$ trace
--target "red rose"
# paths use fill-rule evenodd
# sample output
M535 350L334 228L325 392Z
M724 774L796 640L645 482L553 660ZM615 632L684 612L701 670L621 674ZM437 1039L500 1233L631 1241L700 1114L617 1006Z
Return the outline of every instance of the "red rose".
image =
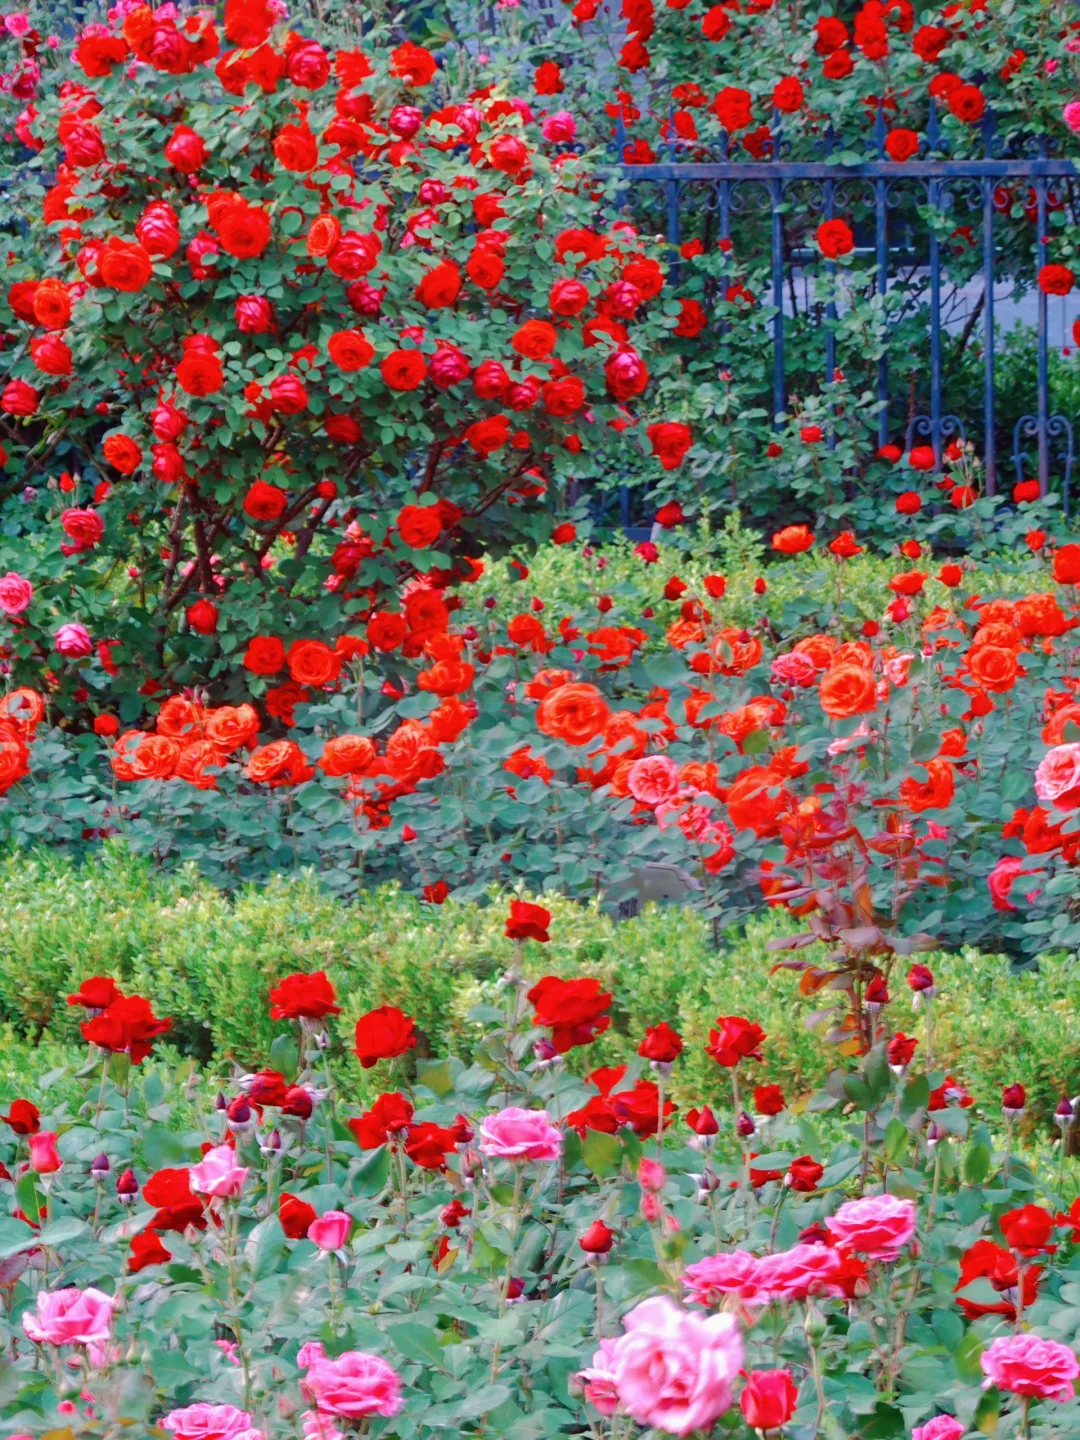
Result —
M999 1220L999 1227L1009 1249L1029 1257L1045 1253L1053 1253L1057 1246L1049 1241L1055 1224L1054 1217L1042 1207L1030 1203L1004 1213Z
M399 513L397 521L397 528L404 543L414 549L425 549L430 547L437 539L442 529L442 520L438 505L428 506L405 505Z
M729 86L720 91L714 99L710 107L724 129L732 132L745 128L751 124L753 119L751 94L747 90Z
M467 427L464 438L471 449L478 454L487 457L505 445L510 437L510 427L508 418L504 415L497 415L474 423Z
M677 469L681 464L693 442L693 435L690 427L680 422L662 422L647 427L647 434L653 454L658 458L665 471Z
M315 1208L307 1202L288 1192L284 1192L279 1196L278 1209L278 1218L284 1232L288 1238L298 1240L306 1237L309 1226L318 1217Z
M295 973L284 978L270 991L271 1019L321 1019L330 1014L340 1014L340 1007L335 1003L336 995L333 986L323 970L309 973Z
M298 684L321 689L338 678L343 661L342 654L317 640L300 640L293 641L288 651L287 660L291 676Z
M17 416L27 416L35 413L38 407L39 395L35 388L22 380L15 379L8 382L0 394L0 409L5 413Z
M585 388L578 376L566 375L554 380L545 382L541 390L542 402L545 410L548 414L558 418L568 418L582 408L585 402Z
M1066 266L1059 264L1048 264L1041 267L1038 276L1039 288L1046 294L1056 296L1067 296L1073 288L1074 279L1072 271Z
M114 1053L128 1053L132 1064L137 1065L151 1053L154 1039L172 1029L172 1020L155 1018L149 1002L138 995L116 999L99 1015L81 1024L81 1033L87 1042Z
M282 641L275 637L255 636L249 642L243 660L244 667L251 673L262 676L271 676L279 673L286 663L285 647Z
M716 1023L720 1028L710 1030L709 1040L705 1051L720 1065L727 1068L735 1067L740 1060L748 1058L761 1059L760 1047L765 1035L760 1026L741 1017L734 1016L719 1018Z
M429 83L435 74L436 64L434 56L426 49L407 41L392 51L390 73L408 85L423 86Z
M437 309L449 307L458 299L462 285L461 275L456 265L449 261L443 261L425 275L416 288L415 294L418 301L428 309Z
M803 86L796 77L784 77L774 88L772 98L774 106L783 113L795 113L802 107L804 100L804 93Z
M948 99L949 111L964 124L975 124L983 118L986 106L985 98L977 86L972 84L962 84L950 92Z
M380 367L381 375L388 388L398 391L412 391L418 388L423 382L427 372L427 366L423 356L417 351L408 351L399 349L392 352L382 360Z
M520 326L511 339L512 348L519 354L528 359L537 360L545 359L553 353L557 340L557 333L551 324L543 320L530 319Z
M188 394L198 397L204 397L221 390L224 378L221 363L216 354L202 349L189 348L177 368L176 377L178 385Z
M411 1125L413 1114L413 1105L399 1092L381 1094L371 1108L360 1117L349 1120L348 1125L360 1147L366 1150L375 1149L407 1131Z
M267 482L256 480L249 488L243 503L244 512L253 519L263 521L276 521L283 515L288 505L288 497L286 492L278 487Z
M817 229L817 241L822 254L829 259L836 259L852 252L854 248L854 237L850 228L843 220L834 219L823 222Z
M272 410L276 413L284 415L292 415L300 413L308 407L308 393L302 381L290 372L276 377L269 386L269 398Z
M541 942L547 942L551 939L547 929L551 921L551 912L541 906L518 900L510 902L510 910L504 932L507 937L515 940L534 939Z
M147 1204L155 1207L156 1212L148 1227L155 1231L174 1231L181 1234L190 1224L203 1231L207 1225L201 1198L193 1194L190 1187L190 1171L186 1168L167 1168L156 1172L148 1178L142 1188L142 1197Z
M223 249L229 254L240 259L257 258L265 250L271 239L270 216L262 208L241 203L229 206L220 216L215 227Z
M142 289L152 276L152 265L150 256L142 244L124 242L112 236L98 257L97 268L101 284L125 293L134 293Z
M897 163L904 163L918 153L920 143L918 133L914 130L903 128L889 129L885 142L885 149L889 159Z
M131 1237L129 1244L129 1256L126 1268L128 1272L134 1274L152 1265L168 1263L173 1258L162 1243L156 1231L148 1229Z
M670 1064L681 1054L683 1047L682 1037L666 1022L662 1022L658 1025L647 1029L643 1038L638 1047L638 1054L643 1058L662 1064Z
M8 1115L0 1115L0 1119L9 1126L16 1135L25 1136L36 1134L40 1128L40 1112L32 1102L24 1099L16 1099L10 1103Z
M363 1068L370 1069L380 1060L397 1058L416 1046L415 1021L396 1007L385 1005L363 1015L356 1023L355 1036L355 1051Z
M207 151L202 137L191 127L184 125L177 125L170 139L165 146L165 159L176 169L185 174L192 174L204 164L207 158Z
M198 634L206 635L215 633L220 615L217 606L207 598L203 597L197 600L188 608L186 613L189 627Z
M587 1044L610 1027L610 1017L607 1013L612 1001L611 993L603 991L599 981L589 976L569 981L547 975L529 990L527 997L535 1010L535 1023L552 1031L552 1044L560 1055L577 1046Z

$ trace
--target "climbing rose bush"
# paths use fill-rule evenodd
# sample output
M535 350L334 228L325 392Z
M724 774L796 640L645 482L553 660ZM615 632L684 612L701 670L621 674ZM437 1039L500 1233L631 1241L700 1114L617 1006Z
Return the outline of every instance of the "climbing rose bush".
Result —
M68 1001L86 1015L82 1102L16 1100L2 1116L3 1418L7 1435L112 1440L133 1430L194 1440L316 1440L362 1433L406 1437L453 1430L632 1436L638 1433L888 1437L954 1440L969 1432L1060 1433L1075 1424L1080 1213L1071 1143L1077 1108L1061 1101L1059 1155L1017 1153L1013 1127L1027 1104L1022 1086L978 1098L932 1062L938 993L925 966L913 965L906 981L922 1012L920 1040L895 1027L903 1017L880 998L867 1007L862 1055L842 1062L822 1093L795 1098L753 1081L770 1039L750 1017L719 1015L707 1035L682 1036L660 1017L640 1035L634 1064L590 1070L588 1049L619 1002L594 979L522 978L525 948L546 944L552 917L542 906L515 901L505 925L519 952L494 1003L474 1009L474 1062L427 1055L413 1018L387 1004L344 1025L326 972L288 975L265 998L282 1031L261 1071L181 1081L153 1052L170 1023L105 976L88 976ZM366 1108L333 1084L324 1055L342 1040L383 1088ZM715 1067L702 1095L684 1095L679 1066L689 1045L704 1046Z
M653 341L665 326L667 272L646 241L607 204L607 189L564 131L541 126L527 102L489 87L459 89L426 48L373 29L359 48L329 48L264 7L231 2L221 15L124 5L81 34L71 60L48 71L19 128L32 152L24 234L12 238L0 311L8 351L0 414L7 481L1 562L5 657L16 682L48 688L74 728L88 725L87 698L104 686L134 721L145 699L198 683L229 702L246 698L247 673L276 674L260 637L287 636L289 645L334 638L398 602L402 586L447 590L476 578L483 551L546 535L566 484L602 465L632 422L656 472L678 466L692 441L689 427L652 413Z

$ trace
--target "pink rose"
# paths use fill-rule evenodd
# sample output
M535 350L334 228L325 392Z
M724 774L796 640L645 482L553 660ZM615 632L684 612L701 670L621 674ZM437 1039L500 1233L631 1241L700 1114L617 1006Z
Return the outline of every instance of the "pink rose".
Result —
M1080 132L1080 101L1074 100L1065 105L1063 112L1063 120L1070 130L1075 133ZM1066 48L1076 52L1069 43Z
M184 1408L171 1411L161 1422L162 1428L174 1432L175 1440L263 1440L262 1432L253 1427L251 1415L231 1405L198 1402Z
M542 132L544 139L553 143L568 143L573 141L576 135L576 122L573 116L567 111L560 111L549 116L543 123Z
M1055 746L1047 752L1037 768L1034 779L1035 791L1040 801L1056 806L1061 809L1074 809L1080 802L1080 742Z
M30 1161L31 1168L38 1174L49 1175L59 1171L63 1166L63 1162L58 1153L57 1144L58 1137L56 1132L39 1131L29 1137Z
M1030 1332L996 1338L980 1357L980 1364L986 1377L982 1388L992 1386L1021 1396L1056 1400L1063 1403L1074 1398L1074 1380L1080 1375L1080 1364L1072 1350L1059 1342L1042 1339Z
M611 1365L613 1349L616 1343L615 1338L605 1338L600 1341L599 1349L594 1353L592 1365L573 1376L574 1382L591 1406L601 1415L607 1417L613 1415L618 1407L618 1397L615 1390L614 1375Z
M114 1298L93 1287L82 1290L72 1287L52 1292L39 1292L37 1296L37 1315L27 1311L22 1318L24 1331L32 1341L57 1345L66 1344L102 1345L109 1340Z
M12 618L26 611L32 601L34 588L31 582L15 572L9 572L0 579L0 610Z
M840 1251L855 1251L870 1259L894 1260L902 1249L914 1236L916 1224L916 1208L913 1201L884 1194L846 1202L826 1221Z
M301 1354L311 1361L301 1387L320 1412L357 1420L373 1414L391 1417L399 1413L403 1406L400 1376L379 1356L352 1350L330 1360L324 1354L314 1355L315 1345L307 1345L298 1353L298 1363L303 1364Z
M1040 875L1044 872L1037 869L1026 869L1021 858L1006 856L1000 859L987 877L987 882L994 908L999 911L1014 912L1018 909L1011 901L1010 893L1013 882L1020 876Z
M759 1261L756 1277L762 1299L788 1303L805 1300L808 1296L824 1294L837 1297L845 1293L838 1279L843 1266L842 1256L835 1250L823 1245L799 1244L788 1250L764 1257Z
M311 1410L304 1413L301 1418L304 1440L345 1440L344 1435L331 1417L321 1414L317 1411Z
M213 1197L236 1197L240 1195L248 1174L248 1168L235 1165L235 1151L228 1145L221 1145L208 1151L201 1162L189 1170L190 1185L192 1190Z
M719 1307L726 1295L733 1294L746 1301L763 1303L758 1294L758 1259L747 1251L737 1250L711 1256L687 1266L681 1278L687 1290L687 1299L704 1306Z
M638 1304L623 1320L625 1334L617 1338L610 1353L613 1384L620 1405L635 1421L681 1437L696 1429L707 1430L733 1403L732 1386L743 1364L743 1345L738 1323L730 1313L702 1318L682 1310L666 1297L655 1297Z
M487 1157L515 1160L558 1161L562 1147L562 1134L551 1122L546 1110L528 1110L512 1106L482 1120L480 1130L480 1150Z
M953 1416L944 1414L933 1417L926 1425L914 1428L912 1432L912 1440L958 1440L964 1432L966 1427Z
M652 807L670 803L677 798L679 790L678 766L667 756L649 756L634 761L627 774L627 788L636 801Z
M817 677L817 668L809 656L801 652L793 651L775 657L772 662L770 674L771 684L792 685L805 688L814 684Z
M310 1223L306 1237L324 1251L333 1251L341 1249L347 1240L352 1224L352 1217L343 1211L328 1211Z
M92 653L94 646L89 632L81 623L70 622L61 625L54 634L54 648L62 655L69 658L82 658Z

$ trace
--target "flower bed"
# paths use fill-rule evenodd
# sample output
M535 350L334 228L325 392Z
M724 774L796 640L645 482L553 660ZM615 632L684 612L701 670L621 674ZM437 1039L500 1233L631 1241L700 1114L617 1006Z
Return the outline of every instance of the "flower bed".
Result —
M1006 1088L993 1127L972 1122L972 1096L933 1062L938 1003L919 963L907 977L925 1020L920 1041L902 1034L884 1005L868 1014L858 1056L807 1103L790 1109L775 1086L754 1084L770 1039L753 1020L721 1014L706 1037L711 1101L676 1106L667 1096L687 1056L682 1036L664 1020L638 1033L632 1063L577 1075L563 1062L607 1032L614 997L593 978L523 980L519 964L548 934L549 912L517 901L504 919L517 953L497 1000L473 1012L485 1035L469 1066L452 1056L417 1058L414 1019L390 1004L358 1016L346 1031L357 1058L385 1087L365 1110L335 1088L323 1060L329 1035L342 1026L334 988L322 972L285 976L263 1000L298 1038L295 1065L235 1075L214 1106L164 1087L151 1055L171 1024L106 977L88 977L71 997L89 1047L82 1099L44 1114L21 1098L2 1115L13 1210L2 1224L7 1374L1 1405L7 1434L113 1438L133 1427L192 1440L495 1431L553 1435L587 1426L597 1435L771 1432L951 1440L970 1432L1067 1433L1074 1419L1080 1211L1067 1145L1077 1118L1071 1101L1059 1105L1060 1153L1018 1154L1013 1138L1027 1101L1021 1085Z

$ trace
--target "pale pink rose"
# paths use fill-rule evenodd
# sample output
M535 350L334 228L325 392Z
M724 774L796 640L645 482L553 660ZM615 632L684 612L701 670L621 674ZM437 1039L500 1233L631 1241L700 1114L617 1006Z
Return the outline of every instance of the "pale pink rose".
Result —
M937 1415L923 1426L915 1427L912 1432L911 1440L958 1440L967 1428L952 1415Z
M893 1260L915 1235L916 1207L913 1201L885 1194L846 1202L826 1221L840 1251L860 1253L870 1259Z
M321 1414L317 1411L311 1410L303 1413L301 1420L303 1430L304 1440L345 1440L344 1434L337 1426L332 1417Z
M325 1359L325 1348L322 1343L313 1341L305 1343L299 1350L297 1354L297 1364L299 1368L306 1369Z
M574 140L577 130L575 118L568 112L562 111L553 114L546 118L542 127L543 138L552 143L568 143Z
M0 579L0 609L9 616L14 617L24 613L31 603L35 589L29 580L15 572L9 572Z
M482 1120L480 1128L480 1150L486 1157L515 1160L558 1161L562 1151L562 1135L552 1123L546 1110L529 1110L512 1106Z
M585 1398L600 1415L608 1417L614 1414L618 1407L618 1399L615 1389L613 1371L611 1367L612 1352L616 1342L614 1338L605 1338L600 1340L599 1349L594 1353L591 1365L573 1376L575 1387L583 1393Z
M201 1194L216 1197L236 1197L240 1195L248 1174L248 1167L236 1166L234 1149L227 1145L222 1145L208 1151L200 1163L190 1168L189 1173L191 1189Z
M162 1428L172 1431L176 1440L263 1440L262 1432L253 1427L251 1415L229 1404L214 1404L198 1402L184 1408L173 1410L161 1422Z
M86 627L77 622L69 622L59 626L54 635L54 646L57 652L69 658L81 658L91 654L94 648L92 639Z
M93 1287L82 1290L72 1287L52 1292L39 1292L37 1296L37 1313L25 1312L22 1318L23 1330L32 1341L57 1345L67 1344L102 1345L109 1340L114 1298Z
M884 661L882 667L884 675L892 685L900 687L906 684L908 680L910 665L915 656L909 653L905 653Z
M687 1299L699 1304L714 1308L719 1306L727 1295L732 1294L749 1303L766 1303L759 1295L758 1276L759 1259L745 1250L737 1249L727 1253L714 1255L688 1265L680 1278L687 1291Z
M614 1387L620 1407L639 1423L682 1437L697 1429L705 1431L733 1404L732 1386L743 1365L743 1345L738 1323L730 1313L701 1317L684 1311L664 1296L644 1300L623 1318L624 1334L617 1338L609 1354Z
M1080 133L1080 100L1074 100L1065 105L1063 112L1063 120L1070 130L1075 133ZM1072 53L1080 52L1079 44ZM1068 44L1066 48L1071 48Z
M844 1292L838 1278L844 1262L838 1251L823 1245L799 1244L787 1250L759 1259L756 1277L760 1298L785 1303L801 1302L812 1295L828 1295L839 1298Z
M1074 1397L1074 1382L1080 1374L1080 1365L1072 1349L1058 1342L1044 1339L1030 1333L1022 1333L996 1338L979 1358L985 1378L983 1388L992 1386L1022 1396L1066 1402Z
M627 788L635 800L652 807L669 804L675 800L679 791L678 766L667 756L651 756L635 759L627 774Z
M307 1237L323 1251L333 1251L341 1249L347 1240L352 1224L352 1217L343 1211L328 1211L312 1222L308 1228Z
M776 656L772 662L770 674L771 683L781 685L808 687L814 684L817 678L817 668L809 656L801 652L793 651Z
M878 739L878 733L870 728L865 720L861 720L855 731L849 737L842 737L834 740L828 745L827 753L831 756L839 755L868 741Z
M1034 787L1039 800L1062 809L1074 809L1080 802L1080 742L1058 745L1048 750L1035 772Z
M356 1420L375 1414L391 1417L399 1413L404 1404L400 1378L390 1365L376 1355L351 1350L333 1359L323 1356L315 1358L301 1384L301 1389L320 1412Z

